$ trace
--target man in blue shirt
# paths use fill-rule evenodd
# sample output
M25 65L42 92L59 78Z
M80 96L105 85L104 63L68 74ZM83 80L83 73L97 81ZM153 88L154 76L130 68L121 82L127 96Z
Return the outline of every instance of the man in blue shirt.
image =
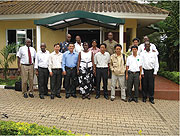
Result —
M66 41L60 43L60 52L62 53L66 53L64 52L68 51L68 46L71 40L71 35L69 34L67 34L66 39Z
M70 95L75 98L77 98L76 93L76 88L78 79L77 78L77 68L76 68L78 60L78 54L72 50L74 50L74 45L73 43L69 43L68 50L69 51L67 51L63 54L62 65L63 75L65 75L66 76L65 81L66 98L69 98L70 96Z

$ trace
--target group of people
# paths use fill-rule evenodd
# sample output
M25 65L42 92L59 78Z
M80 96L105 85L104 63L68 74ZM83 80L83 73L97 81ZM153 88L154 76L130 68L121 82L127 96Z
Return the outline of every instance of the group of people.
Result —
M28 98L28 96L32 98L34 97L33 92L33 81L34 69L38 79L38 83L39 97L42 99L46 98L43 96L50 96L51 100L56 97L61 98L60 92L61 92L62 79L66 94L66 98L72 97L77 98L76 89L79 85L80 94L82 95L82 99L91 99L90 95L94 89L97 92L95 97L97 100L100 96L100 88L101 78L103 81L104 98L109 100L107 87L108 85L108 78L111 77L111 101L114 101L115 97L115 91L117 86L119 86L121 91L121 99L125 102L129 102L133 101L138 102L139 92L139 88L142 88L143 102L146 102L147 97L149 93L149 101L154 105L154 79L157 74L159 66L158 61L158 52L155 45L149 42L149 40L147 36L144 37L144 42L139 46L139 39L134 37L133 41L133 45L129 48L130 55L124 54L122 52L122 45L118 44L113 38L113 33L109 31L108 35L108 39L101 44L98 49L96 39L92 40L91 44L86 42L82 43L80 36L76 36L76 43L71 43L71 35L67 33L66 41L60 43L54 44L54 50L51 54L46 48L46 44L41 42L41 50L36 53L35 49L31 45L31 40L29 39L26 40L25 46L20 47L17 53L18 61L18 71L21 72L22 82L22 91L24 98ZM50 76L50 88L51 94L48 93L48 80ZM27 89L27 82L29 82L29 92ZM132 90L134 87L134 96ZM127 97L126 94L126 87L127 89Z

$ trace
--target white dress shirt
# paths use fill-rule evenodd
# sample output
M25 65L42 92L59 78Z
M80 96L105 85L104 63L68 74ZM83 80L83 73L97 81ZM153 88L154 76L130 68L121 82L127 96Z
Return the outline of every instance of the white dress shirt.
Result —
M44 51L46 52L38 51L36 55L35 64L34 68L37 69L38 69L38 67L44 68L48 68L49 64L49 56L50 54L48 50Z
M80 52L84 50L83 45L83 43L81 43L81 45L76 42L74 45L75 45L75 47L74 51L78 53L79 55L79 51Z
M154 69L154 74L156 75L158 71L159 67L158 58L155 52L149 51L150 52L145 51L141 53L142 61L142 65L143 69L148 70ZM144 72L142 69L142 74L144 74Z
M48 66L49 72L52 72L52 69L62 68L62 58L63 54L59 52L57 55L55 51L51 53L49 57L49 68Z
M107 52L106 51L103 55L101 52L97 52L99 53L96 53L94 59L94 63L95 63L97 68L108 68L108 64L110 63L110 54Z
M145 52L145 43L143 43L139 45L138 48L138 55L140 55L144 50ZM155 55L159 55L159 53L155 45L151 43L150 44L150 51L153 51L157 54Z
M142 59L138 54L136 57L132 55L130 55L127 59L126 66L130 67L129 68L128 71L135 72L139 72L140 70L141 65L142 67Z
M23 64L29 64L28 48L26 45L25 45L21 47L20 47L18 52L17 52L16 56L20 58L20 63ZM34 48L33 47L29 47L31 55L32 65L34 62L34 60L36 56L36 52Z

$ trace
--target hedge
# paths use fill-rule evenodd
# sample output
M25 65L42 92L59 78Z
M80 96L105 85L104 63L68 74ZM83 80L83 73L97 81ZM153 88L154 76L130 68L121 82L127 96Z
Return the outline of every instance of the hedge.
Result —
M60 130L55 127L51 128L40 125L34 124L30 124L22 122L16 122L18 123L11 121L0 121L0 135L74 135L76 134L72 134L71 131L66 131ZM77 135L79 135L78 133Z
M179 77L180 72L175 71L169 72L171 71L167 71L167 66L166 62L160 62L160 69L158 73L158 75L162 76L178 84L180 84Z

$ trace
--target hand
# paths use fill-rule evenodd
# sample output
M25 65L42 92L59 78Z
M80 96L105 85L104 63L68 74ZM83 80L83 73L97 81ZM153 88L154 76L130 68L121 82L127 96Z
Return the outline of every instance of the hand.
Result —
M36 76L38 76L38 70L35 71Z
M153 74L154 79L157 75L158 74Z
M126 80L128 80L128 75L126 75Z
M20 68L18 68L18 74L22 73L21 72Z
M96 77L96 69L93 69L93 73Z
M139 75L139 80L141 80L141 75Z
M66 75L66 71L63 71L63 75Z
M53 72L50 72L50 76L52 77L53 76Z
M144 78L144 74L142 74L141 77Z
M79 70L77 70L77 75L79 75Z

